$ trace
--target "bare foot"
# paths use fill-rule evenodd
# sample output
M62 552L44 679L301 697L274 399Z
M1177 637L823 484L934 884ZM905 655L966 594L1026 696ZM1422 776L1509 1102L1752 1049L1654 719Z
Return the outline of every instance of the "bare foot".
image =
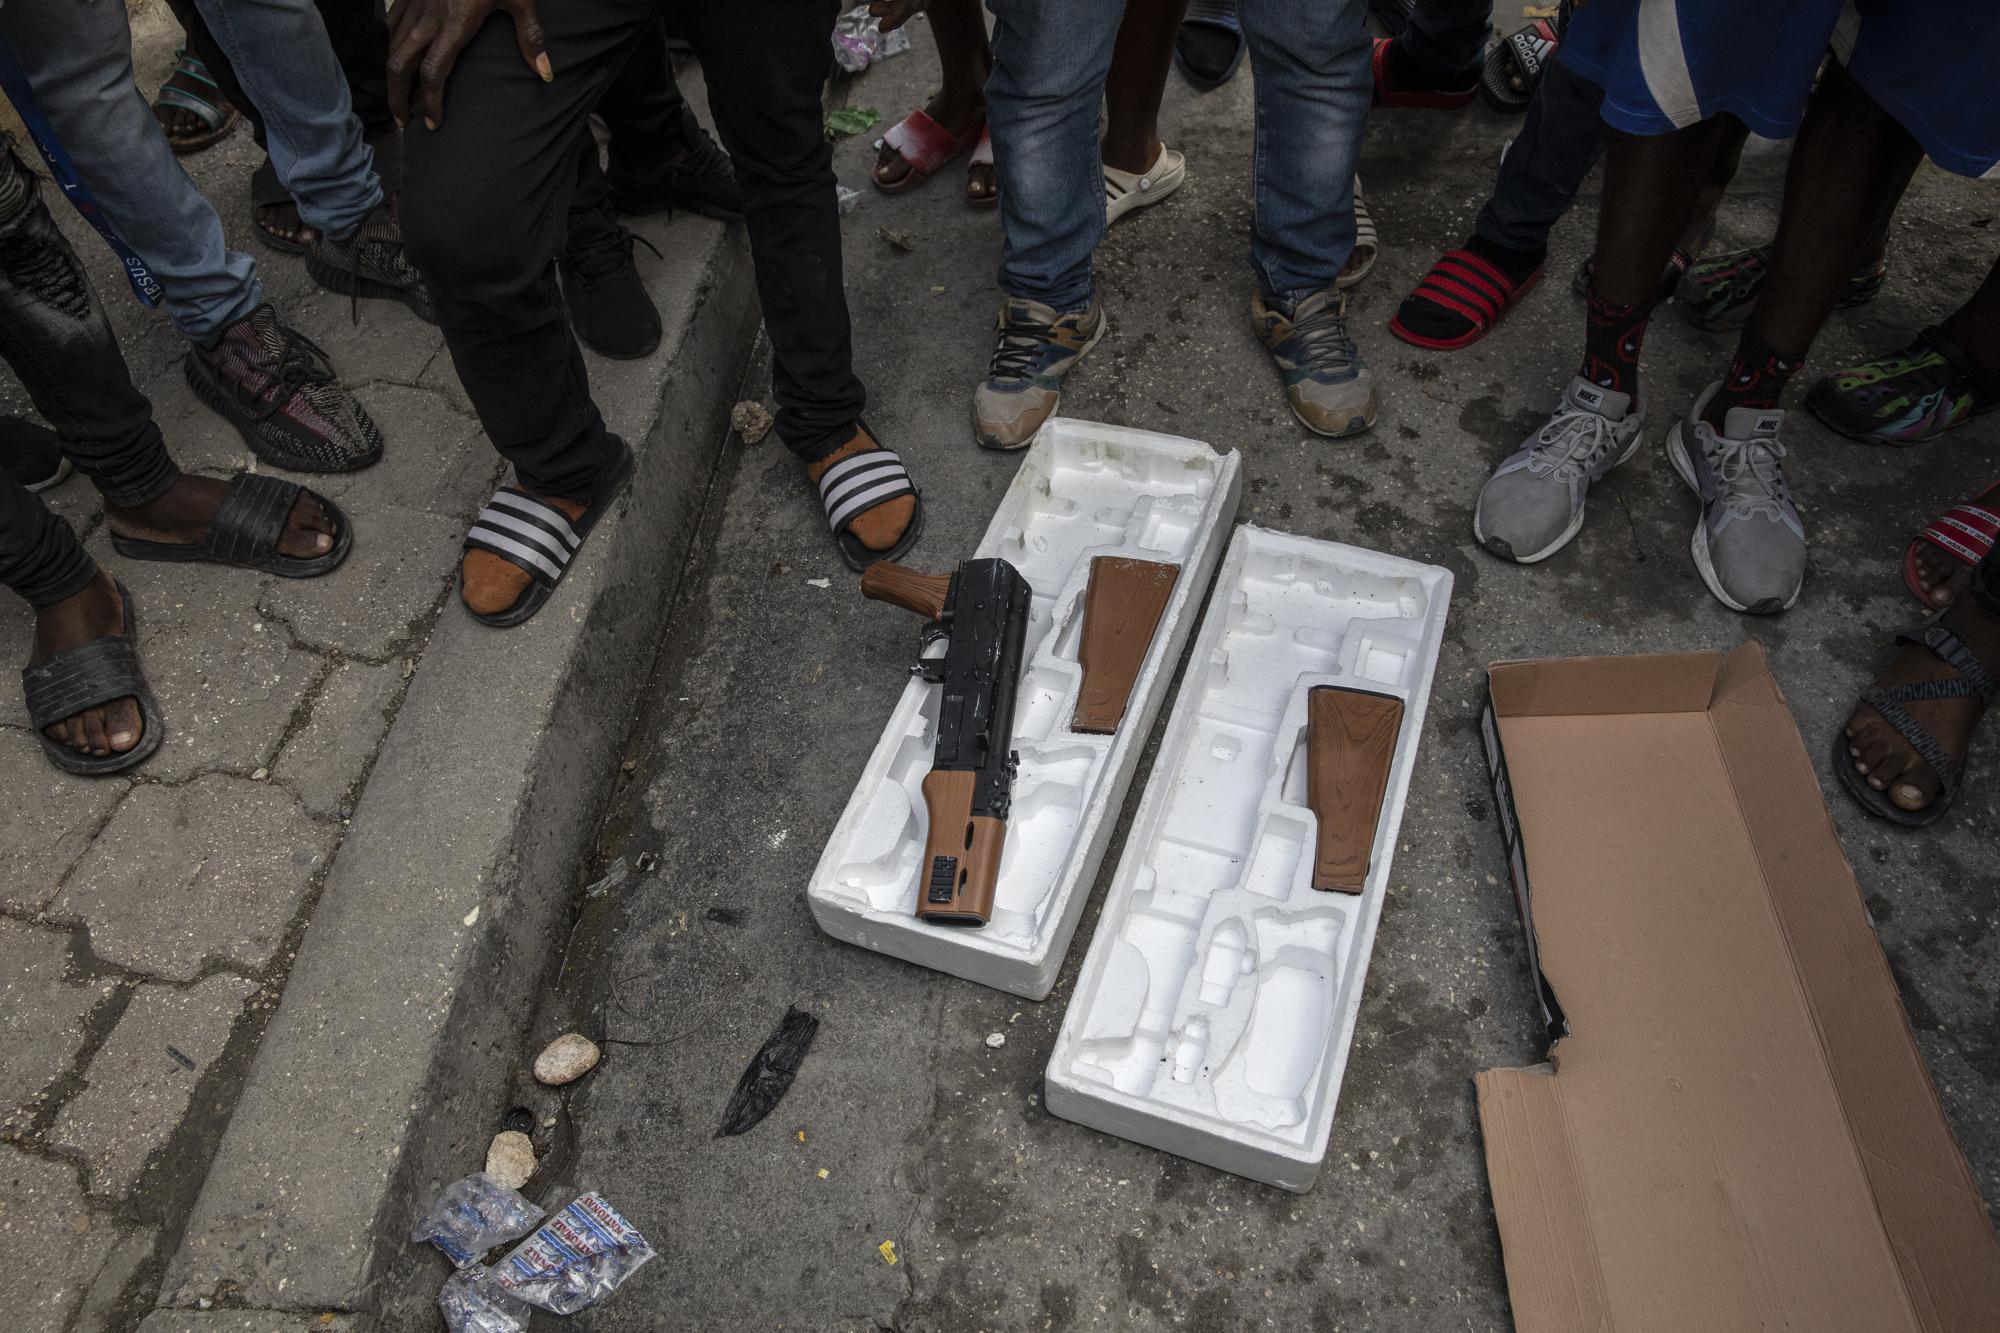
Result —
M1962 595L1969 583L1969 567L1928 540L1919 539L1915 561L1918 581L1924 590L1926 601L1939 608L1949 607Z
M255 224L274 239L300 246L309 246L316 233L314 229L305 225L295 203L288 200L284 202L260 205L253 210Z
M903 496L874 506L852 519L847 528L866 549L873 551L889 551L901 540L915 514L916 496ZM855 436L850 442L824 458L807 465L808 474L816 482L823 473L836 462L849 456L878 448L878 443L863 429L857 426Z
M1921 811L1937 798L1943 788L1940 777L1872 706L1861 704L1851 716L1845 729L1848 751L1856 771L1897 806L1908 811ZM1963 764L1973 728L1985 709L1977 697L1909 701L1901 704L1914 721L1931 733L1955 763ZM1959 636L1975 657L1991 671L2000 668L2000 620L1967 601L1945 612L1940 622ZM1875 683L1887 686L1959 678L1959 672L1919 643L1906 646Z
M968 165L965 190L967 200L980 205L997 197L997 183L994 164L990 162L976 162Z
M461 566L461 597L467 608L477 614L490 616L501 614L514 606L533 579L527 570L491 552L475 548L465 551ZM579 520L589 508L590 502L532 493L538 499L559 509L573 521Z
M39 665L60 652L124 630L123 604L114 580L100 568L95 579L79 593L37 611L35 639L29 666ZM99 757L128 752L140 742L143 723L136 697L128 696L86 709L43 729L48 738L88 756Z
M192 139L208 132L208 125L194 112L185 108L168 104L156 104L153 108L154 114L171 143Z
M227 481L184 474L167 491L146 505L135 507L105 506L107 523L117 535L132 539L174 544L193 544L200 541L228 493ZM332 551L337 534L333 520L312 495L302 490L294 503L276 547L281 554L296 559L313 559Z

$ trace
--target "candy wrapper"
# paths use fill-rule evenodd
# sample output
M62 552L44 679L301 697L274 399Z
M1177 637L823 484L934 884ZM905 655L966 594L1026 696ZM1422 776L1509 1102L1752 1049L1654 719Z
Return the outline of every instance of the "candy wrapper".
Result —
M585 1193L547 1221L492 1270L498 1284L519 1299L561 1315L573 1314L607 1295L656 1254L644 1237L597 1193Z
M474 1267L456 1272L446 1281L439 1295L440 1309L449 1333L526 1333L530 1308L502 1288L494 1278L495 1269Z
M458 1180L445 1189L409 1235L413 1242L430 1242L446 1254L457 1268L467 1268L493 1247L524 1237L544 1216L543 1210L483 1172Z

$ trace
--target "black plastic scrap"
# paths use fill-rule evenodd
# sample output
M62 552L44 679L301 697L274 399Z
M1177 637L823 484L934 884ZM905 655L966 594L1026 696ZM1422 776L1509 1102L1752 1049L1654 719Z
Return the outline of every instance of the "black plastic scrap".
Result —
M742 1075L727 1106L717 1137L740 1135L758 1124L785 1096L816 1033L819 1021L811 1014L793 1006L760 1049Z

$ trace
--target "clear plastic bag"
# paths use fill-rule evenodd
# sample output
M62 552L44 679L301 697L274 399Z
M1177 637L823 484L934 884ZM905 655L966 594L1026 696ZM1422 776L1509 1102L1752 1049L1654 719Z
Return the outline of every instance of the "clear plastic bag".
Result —
M525 1333L530 1315L529 1307L504 1289L495 1279L495 1269L474 1267L456 1272L445 1283L439 1295L439 1306L449 1333Z
M546 1214L516 1191L480 1171L447 1186L409 1235L412 1242L429 1242L445 1253L457 1268L464 1269L479 1260L488 1250L527 1235Z
M880 20L869 13L866 4L859 4L844 12L837 18L832 38L836 63L849 73L859 73L873 63L906 52L910 46L908 34L903 27L884 34L880 29Z
M492 1270L497 1282L515 1297L560 1315L573 1314L609 1294L656 1253L642 1234L595 1192L584 1194L546 1222Z

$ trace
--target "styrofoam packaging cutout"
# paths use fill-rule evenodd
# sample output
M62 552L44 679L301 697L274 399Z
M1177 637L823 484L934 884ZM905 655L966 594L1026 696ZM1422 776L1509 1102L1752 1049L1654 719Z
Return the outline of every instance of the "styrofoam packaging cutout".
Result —
M1004 557L1016 565L1035 592L1016 711L1014 747L1020 758L992 920L979 930L922 924L913 917L928 818L919 787L933 760L938 687L913 679L904 689L812 876L807 899L819 927L836 938L1035 1000L1051 990L1107 845L1113 824L1230 530L1240 493L1240 459L1190 439L1055 417L1038 433L976 551L966 558ZM1082 676L1077 654L1090 561L1100 555L1174 562L1182 568L1115 735L1073 734L1068 728Z
M1045 1104L1060 1116L1244 1176L1300 1192L1311 1186L1324 1159L1439 651L1452 581L1448 571L1363 549L1244 526L1231 542L1045 1076ZM1405 707L1363 893L1316 892L1310 885L1316 822L1306 803L1305 724L1307 690L1336 684L1399 696Z

